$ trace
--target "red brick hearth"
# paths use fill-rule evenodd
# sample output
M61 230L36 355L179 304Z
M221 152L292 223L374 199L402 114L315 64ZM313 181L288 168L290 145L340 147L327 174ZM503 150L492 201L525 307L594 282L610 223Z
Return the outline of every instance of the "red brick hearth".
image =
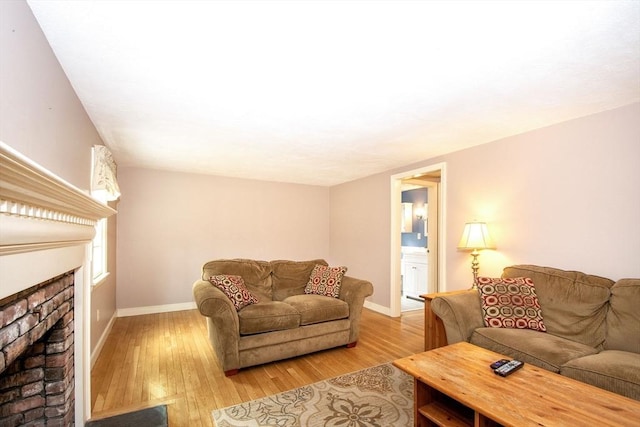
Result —
M0 427L27 426L74 426L74 272L72 271L0 300Z

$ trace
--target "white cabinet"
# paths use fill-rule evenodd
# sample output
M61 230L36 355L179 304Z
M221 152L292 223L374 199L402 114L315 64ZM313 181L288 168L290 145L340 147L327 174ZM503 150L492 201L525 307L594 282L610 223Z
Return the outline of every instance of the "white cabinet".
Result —
M403 295L411 297L419 297L419 295L427 293L428 267L426 252L425 253L402 254Z

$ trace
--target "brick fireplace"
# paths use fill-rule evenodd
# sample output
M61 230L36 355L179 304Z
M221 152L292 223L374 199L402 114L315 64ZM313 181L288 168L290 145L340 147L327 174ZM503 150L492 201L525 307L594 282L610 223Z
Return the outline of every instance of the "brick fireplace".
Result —
M69 272L13 295L0 301L0 426L38 425L49 426L68 426L74 423L74 299L74 272Z
M89 301L91 241L97 220L112 215L115 211L23 156L0 141L0 427L24 425L31 426L82 426L90 416L90 394Z

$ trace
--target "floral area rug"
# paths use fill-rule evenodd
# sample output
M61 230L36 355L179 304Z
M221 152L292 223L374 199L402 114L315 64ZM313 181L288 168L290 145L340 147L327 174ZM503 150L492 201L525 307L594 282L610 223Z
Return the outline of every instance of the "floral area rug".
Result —
M384 364L291 390L274 395L213 411L214 424L218 427L251 427L266 426L289 427L384 427L395 426L400 427L413 425L413 378L390 364Z

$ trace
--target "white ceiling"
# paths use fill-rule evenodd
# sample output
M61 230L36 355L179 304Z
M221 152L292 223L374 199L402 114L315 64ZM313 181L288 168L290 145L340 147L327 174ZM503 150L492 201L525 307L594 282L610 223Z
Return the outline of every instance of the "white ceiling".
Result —
M392 1L79 1L27 0L75 90L107 146L111 148L120 167L129 166L318 185L334 185L551 124L640 101L640 1L496 1Z

